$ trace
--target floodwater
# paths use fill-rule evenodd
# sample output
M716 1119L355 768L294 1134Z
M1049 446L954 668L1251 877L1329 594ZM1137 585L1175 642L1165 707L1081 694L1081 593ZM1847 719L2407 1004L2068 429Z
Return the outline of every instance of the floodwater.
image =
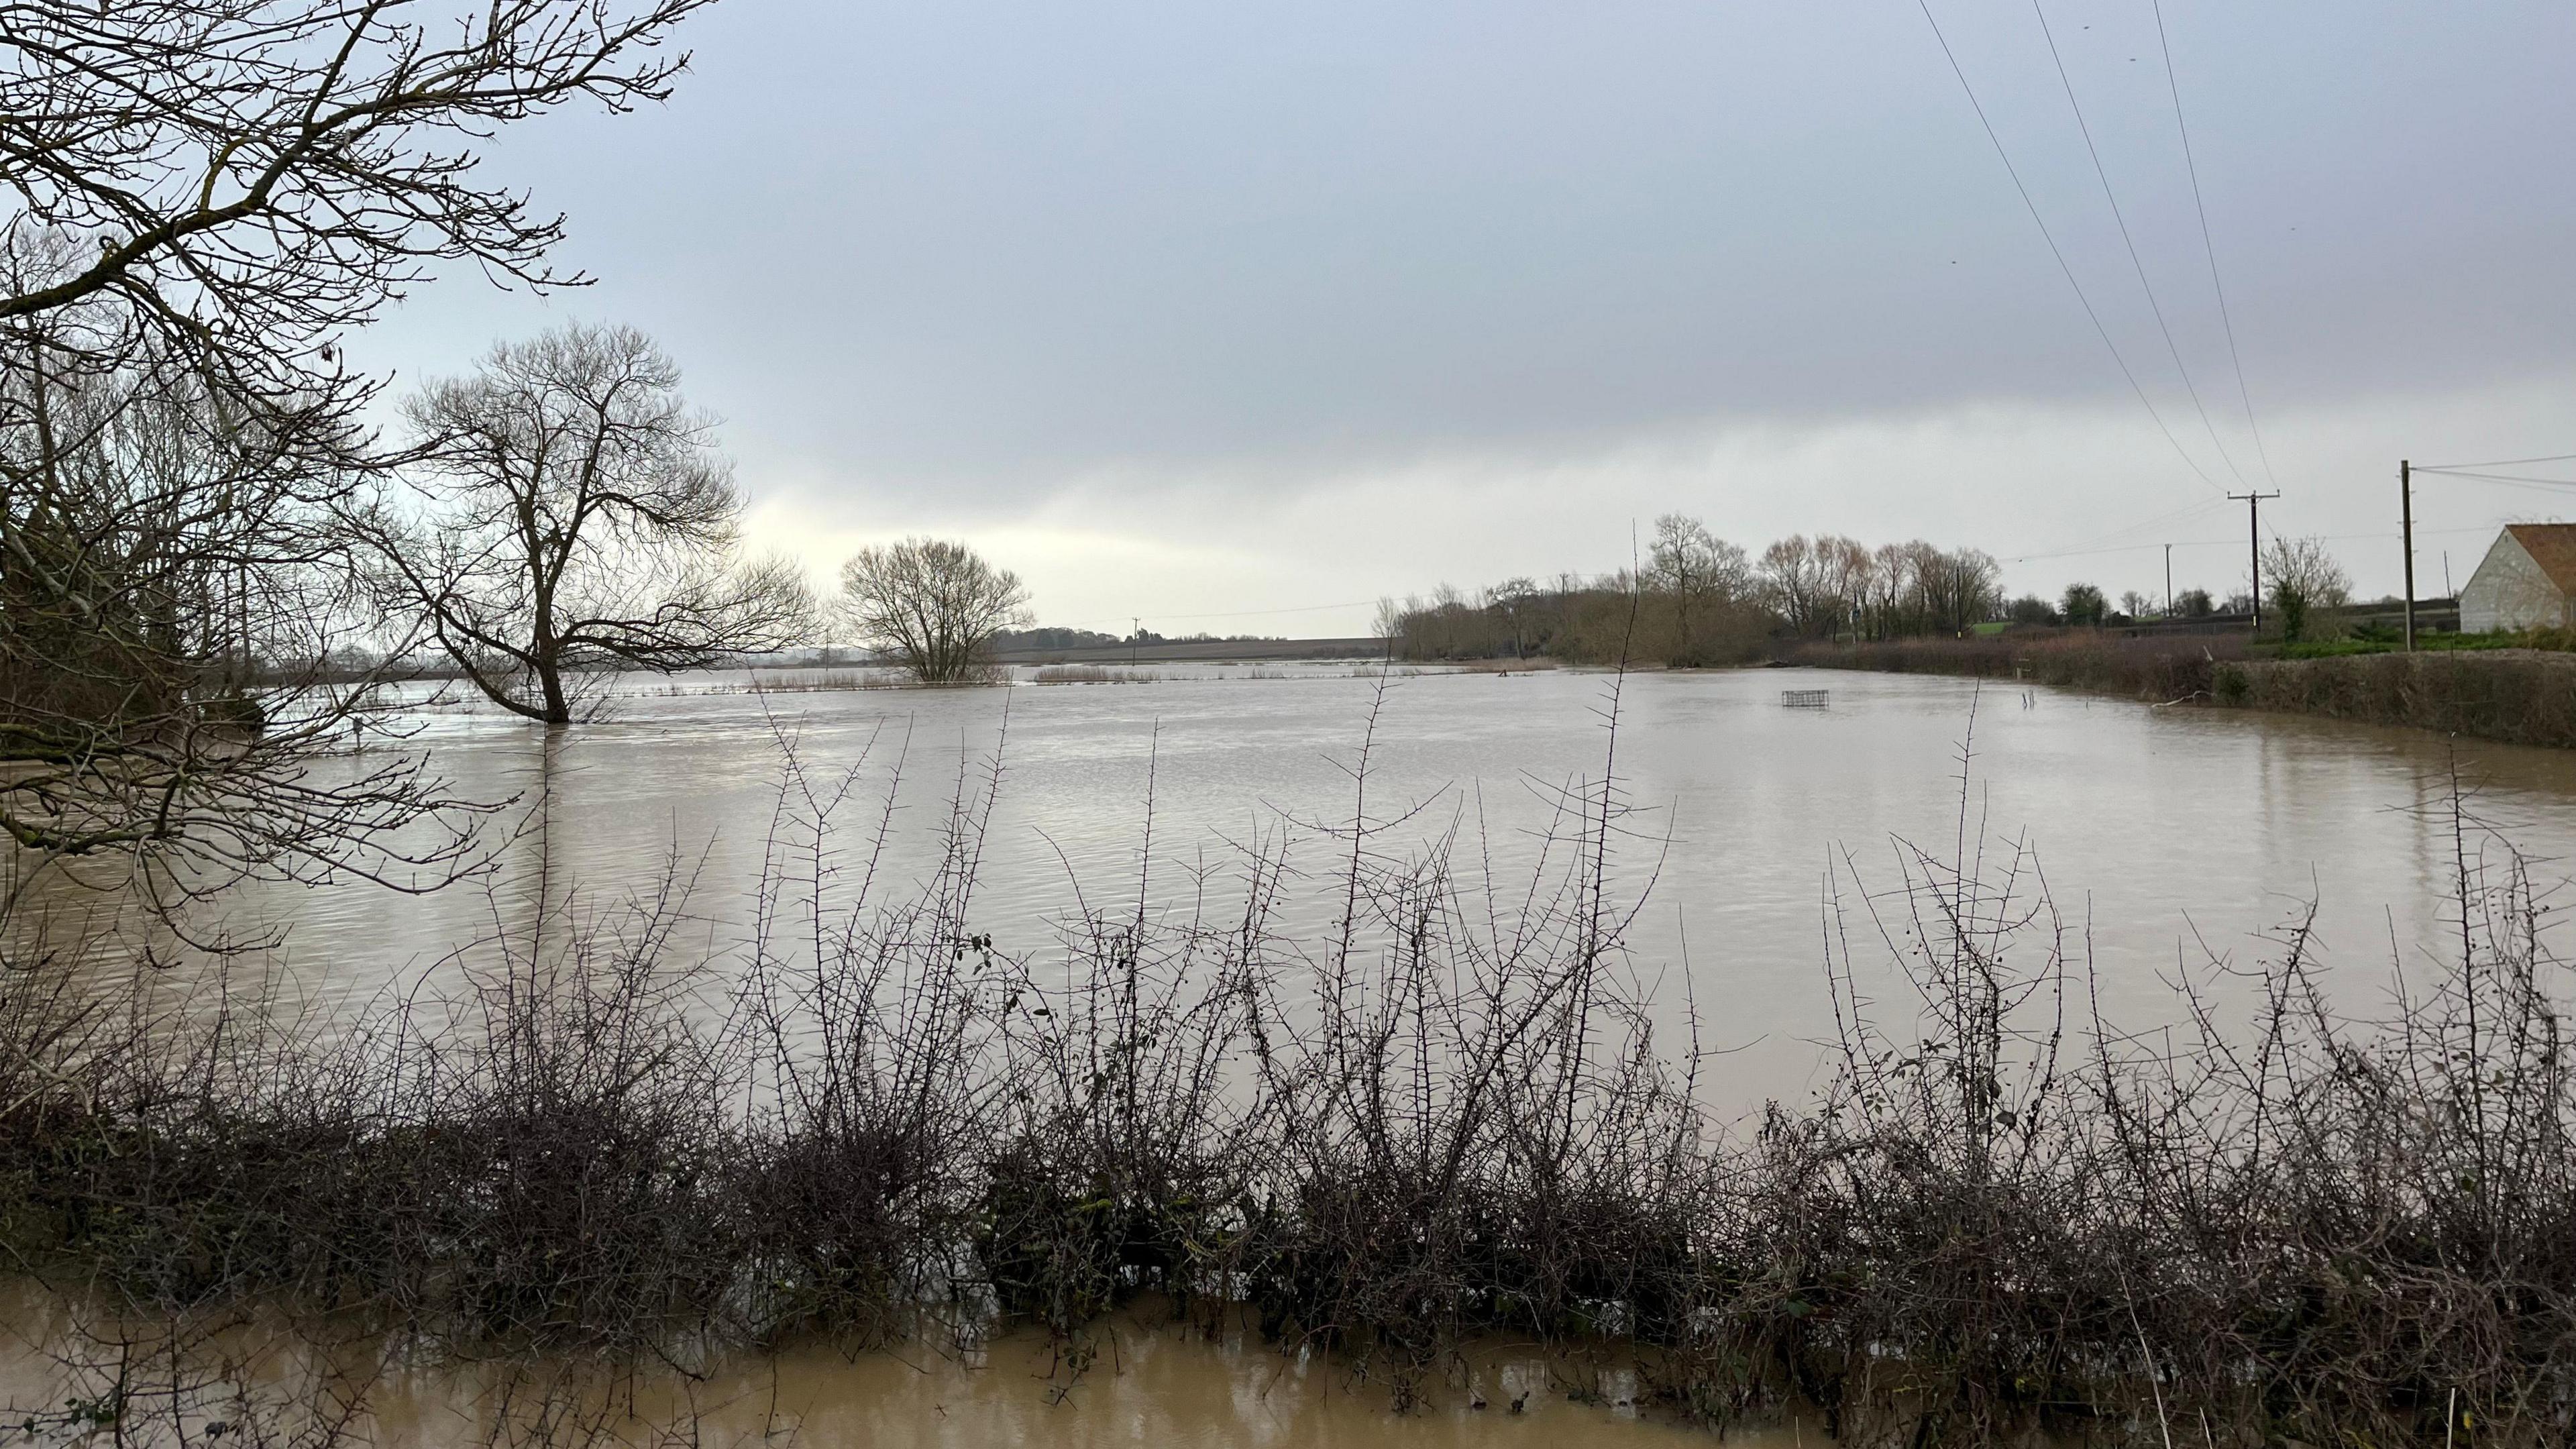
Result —
M1282 917L1291 931L1330 923L1336 824L1361 813L1385 826L1371 848L1396 855L1451 834L1462 874L1525 872L1567 788L1610 771L1632 809L1610 849L1613 890L1641 905L1624 933L1629 957L1666 1003L1691 1002L1715 1059L1700 1080L1722 1111L1802 1097L1817 1085L1832 1016L1822 970L1832 884L1847 904L1900 885L1902 841L1949 853L1964 839L2026 839L2114 1022L2138 1029L2174 1018L2171 976L2214 952L2241 962L2278 949L2267 935L2311 903L2343 1007L2367 1012L2399 960L2414 971L2457 935L2445 908L2461 867L2447 812L2456 779L2485 823L2466 843L2492 857L2508 839L2553 880L2576 849L2576 755L2288 716L2143 706L2073 693L1925 677L1773 670L1672 674L1401 672L1382 680L1344 665L1150 671L1152 680L945 691L846 689L749 693L739 675L703 675L629 690L608 720L553 734L480 707L423 707L412 742L468 796L515 800L488 878L417 896L361 884L250 888L225 908L236 926L282 929L277 975L315 1003L358 1003L441 967L461 944L505 926L537 878L601 905L685 876L691 926L719 954L747 929L789 747L815 778L856 770L839 860L845 889L864 872L881 803L892 803L877 891L897 895L936 860L949 798L1000 771L970 928L1042 956L1067 912L1145 900L1155 912L1182 911L1207 879L1219 895L1244 846L1287 851L1317 888ZM1076 1381L1043 1337L1012 1335L970 1354L791 1351L690 1383L627 1389L602 1442L734 1442L1173 1445L1661 1444L1708 1437L1637 1412L1630 1381L1593 1381L1578 1404L1563 1368L1494 1349L1434 1385L1415 1413L1391 1414L1386 1385L1353 1381L1346 1366L1125 1322L1097 1330L1098 1355ZM506 1418L533 1402L483 1376L400 1382L369 1401L373 1442L462 1445L508 1441ZM56 1363L32 1351L0 1356L0 1396L12 1414L78 1397ZM1763 1446L1821 1439L1808 1423L1751 1434ZM1785 708L1791 689L1827 691L1824 709Z
M1067 911L1145 896L1161 911L1188 901L1200 867L1220 882L1246 842L1287 843L1300 866L1328 874L1338 847L1320 831L1360 808L1354 773L1367 748L1366 814L1394 824L1372 846L1392 850L1455 830L1461 869L1510 882L1534 855L1561 788L1610 769L1633 807L1611 852L1613 890L1642 903L1625 934L1635 967L1665 1002L1696 1005L1705 1047L1729 1051L1703 1080L1732 1107L1803 1096L1815 1083L1831 1012L1822 974L1829 872L1848 902L1899 886L1898 842L1951 852L1962 830L2027 840L2113 1021L2138 1028L2173 1017L2168 977L2219 952L2241 962L2275 949L2264 937L2313 901L2327 962L2362 969L2343 1005L2372 1009L2393 956L2412 970L2441 945L2458 866L2446 811L2454 774L2474 789L2473 809L2553 878L2576 844L2576 755L2300 717L2132 704L2077 693L1931 677L1781 669L1658 674L1403 672L1382 681L1349 665L1148 668L1142 681L934 691L851 689L748 693L738 673L655 681L617 699L610 719L555 734L480 706L424 709L413 741L466 795L522 801L509 819L544 821L501 848L490 878L415 897L361 884L256 890L229 909L283 932L281 972L317 1001L360 1001L491 929L539 870L597 903L652 889L677 865L711 949L740 937L777 804L784 740L820 776L866 763L843 817L843 882L857 879L882 801L895 802L877 889L921 875L935 856L947 799L1001 762L972 925L1009 949L1044 953ZM1784 708L1789 689L1827 690L1826 709ZM1289 925L1331 919L1321 898Z
M793 1348L694 1374L612 1371L559 1359L401 1369L351 1343L323 1352L282 1332L235 1328L182 1339L178 1394L155 1368L126 1365L127 1405L117 1443L212 1443L205 1425L222 1422L248 1440L335 1445L484 1446L508 1443L871 1446L1156 1446L1160 1449L1279 1446L1415 1449L1580 1443L1605 1449L1671 1449L1716 1439L1637 1403L1633 1369L1600 1370L1487 1344L1422 1385L1405 1411L1395 1412L1389 1386L1320 1355L1293 1357L1240 1333L1220 1339L1123 1314L1089 1331L1077 1373L1064 1343L1027 1330L973 1346L843 1354L827 1348ZM20 1332L0 1341L0 1417L36 1426L34 1442L106 1442L57 1423L68 1405L97 1401L129 1339L109 1347L66 1332L62 1311L18 1296ZM1787 1422L1730 1430L1726 1442L1778 1449L1822 1439L1812 1416L1789 1415ZM336 1438L318 1429L317 1402L341 1425Z

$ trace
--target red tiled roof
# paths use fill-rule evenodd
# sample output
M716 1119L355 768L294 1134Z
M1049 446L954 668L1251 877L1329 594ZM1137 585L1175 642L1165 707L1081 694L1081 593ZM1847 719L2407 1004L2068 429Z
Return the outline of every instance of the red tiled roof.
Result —
M2559 523L2555 524L2510 524L2505 528L2534 560L2562 593L2576 595L2576 524Z

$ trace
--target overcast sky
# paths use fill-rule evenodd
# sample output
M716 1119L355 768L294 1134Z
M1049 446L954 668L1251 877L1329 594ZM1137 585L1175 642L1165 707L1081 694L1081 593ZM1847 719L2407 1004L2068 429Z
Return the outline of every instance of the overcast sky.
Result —
M2013 589L2161 589L2168 540L2178 588L2241 581L2247 484L2283 492L2269 527L2327 536L2367 592L2397 587L2395 464L2576 454L2576 15L2566 0L2438 5L2383 0L2163 0L2163 18L2243 377L2224 333L2151 0L2047 0L2045 14L2139 259L2134 265L2027 0L1933 0L1932 15L2118 354L2089 321L1915 0L1191 4L726 0L684 30L695 65L671 104L626 117L561 114L504 136L489 164L573 221L564 257L598 285L541 303L460 275L424 291L362 343L361 358L409 379L461 369L490 342L572 316L640 324L675 352L741 466L760 541L829 567L858 544L918 532L963 537L1030 580L1047 623L1296 634L1362 632L1376 596L1625 564L1634 529L1676 509L1753 548L1791 530L1980 546L2003 558ZM2420 585L2465 577L2498 521L2576 515L2576 492L2443 480L2419 491Z

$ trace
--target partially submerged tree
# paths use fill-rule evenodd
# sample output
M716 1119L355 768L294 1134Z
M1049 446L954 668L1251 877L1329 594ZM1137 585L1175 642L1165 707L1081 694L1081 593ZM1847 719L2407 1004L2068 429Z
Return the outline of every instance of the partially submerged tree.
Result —
M311 0L121 0L0 6L0 195L0 590L6 593L0 823L21 849L7 863L15 892L65 856L120 856L163 887L208 890L243 872L320 875L355 870L421 884L455 861L453 834L400 831L455 804L411 764L316 771L314 754L358 735L381 705L380 677L312 668L330 640L373 630L353 603L342 507L376 461L364 412L378 384L346 367L339 342L444 260L538 288L579 282L544 263L563 226L480 173L469 145L504 126L586 97L614 110L661 97L686 58L657 48L699 0L395 0L346 6Z
M795 643L809 628L812 602L798 570L782 559L745 563L738 556L743 505L728 464L712 445L713 422L684 402L677 365L639 330L574 324L525 342L497 345L472 377L435 382L410 399L405 411L417 436L414 481L427 503L418 516L380 524L385 579L399 604L414 610L472 685L503 708L552 725L570 723L584 682L616 668L669 672Z
M1027 590L1015 573L995 568L963 543L912 537L894 545L862 549L842 569L843 608L861 643L898 659L923 684L970 682L985 665L988 646L996 632L1029 621Z

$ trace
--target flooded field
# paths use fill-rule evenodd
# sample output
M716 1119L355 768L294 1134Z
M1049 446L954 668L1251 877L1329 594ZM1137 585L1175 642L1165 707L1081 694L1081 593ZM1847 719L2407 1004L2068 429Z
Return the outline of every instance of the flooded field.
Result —
M1802 1444L1819 1384L1882 1441L2074 1414L2144 1426L2167 1364L2198 1415L2322 1423L2362 1402L2401 1425L2430 1401L2414 1386L2322 1399L2266 1316L2348 1271L2343 1212L2405 1218L2540 1282L2562 1233L2538 1218L2503 1250L2453 1199L2505 1174L2515 1202L2562 1203L2568 1107L2550 921L2576 828L2570 756L2241 712L2175 710L1935 678L1783 670L1639 675L1360 670L1169 668L937 693L856 687L852 678L695 676L628 690L606 719L553 735L479 708L425 701L407 732L464 795L497 803L480 875L422 894L351 882L240 889L201 922L272 946L209 959L65 876L46 903L155 953L100 956L11 1019L26 1040L108 1043L27 1053L12 1231L73 1275L178 1313L135 1337L84 1335L54 1298L15 1311L6 1404L40 1441L202 1442L403 1443L1268 1443L1659 1442L1717 1425ZM2444 1280L2354 1309L2368 1336L2511 1294ZM1270 1329L1213 1334L1133 1311L1164 1293ZM2461 1360L2429 1378L2505 1402L2519 1373ZM297 1332L252 1352L263 1303L298 1304ZM1982 1398L1994 1375L2049 1387L2029 1404ZM956 1314L959 1334L883 1331L931 1310ZM148 1001L179 1009L119 1016L138 958ZM2248 1023L2269 1076L2230 1075ZM2509 1152L2455 1124L2491 1112ZM2211 1031L2181 1030L2189 977ZM2403 979L2404 1029L2373 1032ZM2300 964L2276 965L2314 912Z
M230 1364L202 1381L229 1387L137 1395L117 1441L173 1444L240 1437L320 1444L315 1421L345 1414L344 1441L460 1449L499 1443L744 1445L787 1442L827 1449L873 1445L974 1446L1337 1446L1341 1449L1442 1449L1446 1446L1547 1446L1574 1441L1616 1449L1708 1444L1709 1434L1638 1408L1634 1376L1492 1345L1471 1353L1403 1413L1390 1412L1388 1391L1319 1357L1288 1358L1238 1333L1221 1338L1127 1315L1101 1325L1080 1345L1088 1360L1076 1373L1065 1344L1023 1332L965 1349L919 1345L896 1351L793 1350L687 1377L669 1373L609 1374L562 1360L386 1372L379 1378L317 1372L309 1349L262 1343L244 1330L199 1346L201 1365ZM23 1337L0 1345L0 1402L15 1421L53 1417L102 1393L99 1366L73 1374ZM1731 1433L1727 1442L1767 1449L1806 1442L1815 1425ZM77 1436L36 1432L36 1443ZM46 1322L40 1308L19 1327Z
M818 779L858 772L841 812L843 891L872 869L879 895L903 889L936 858L949 801L998 780L972 918L1007 951L1045 955L1075 904L1145 899L1158 914L1225 895L1249 846L1282 844L1316 888L1290 891L1283 923L1311 930L1330 923L1335 832L1359 810L1388 827L1371 848L1397 853L1453 837L1453 867L1509 902L1572 789L1611 770L1626 807L1607 862L1614 893L1636 908L1622 939L1642 982L1673 1010L1696 1001L1714 1061L1707 1088L1735 1108L1806 1092L1831 1021L1820 971L1829 887L1851 905L1896 885L1900 842L1948 852L1968 833L2028 844L2115 1020L2150 1026L2173 1010L2166 979L2219 953L2244 958L2313 900L2325 959L2357 969L2355 1005L2372 1005L2392 963L2446 939L2445 902L2458 873L2447 803L2455 778L2472 793L2470 810L2555 879L2576 849L2576 756L2300 717L2176 708L1930 677L1787 670L1635 675L1399 671L1381 687L1367 668L1346 665L1146 666L1131 681L938 691L854 688L855 671L742 674L684 676L630 688L602 721L557 734L469 703L422 711L413 740L466 796L509 801L489 875L421 896L361 884L245 891L225 907L236 930L278 932L274 962L299 999L326 1007L367 1000L516 918L539 880L598 906L684 878L689 915L711 957L739 949L776 819L787 744ZM1825 709L1783 708L1787 690L1825 690ZM1366 805L1353 775L1367 749Z

